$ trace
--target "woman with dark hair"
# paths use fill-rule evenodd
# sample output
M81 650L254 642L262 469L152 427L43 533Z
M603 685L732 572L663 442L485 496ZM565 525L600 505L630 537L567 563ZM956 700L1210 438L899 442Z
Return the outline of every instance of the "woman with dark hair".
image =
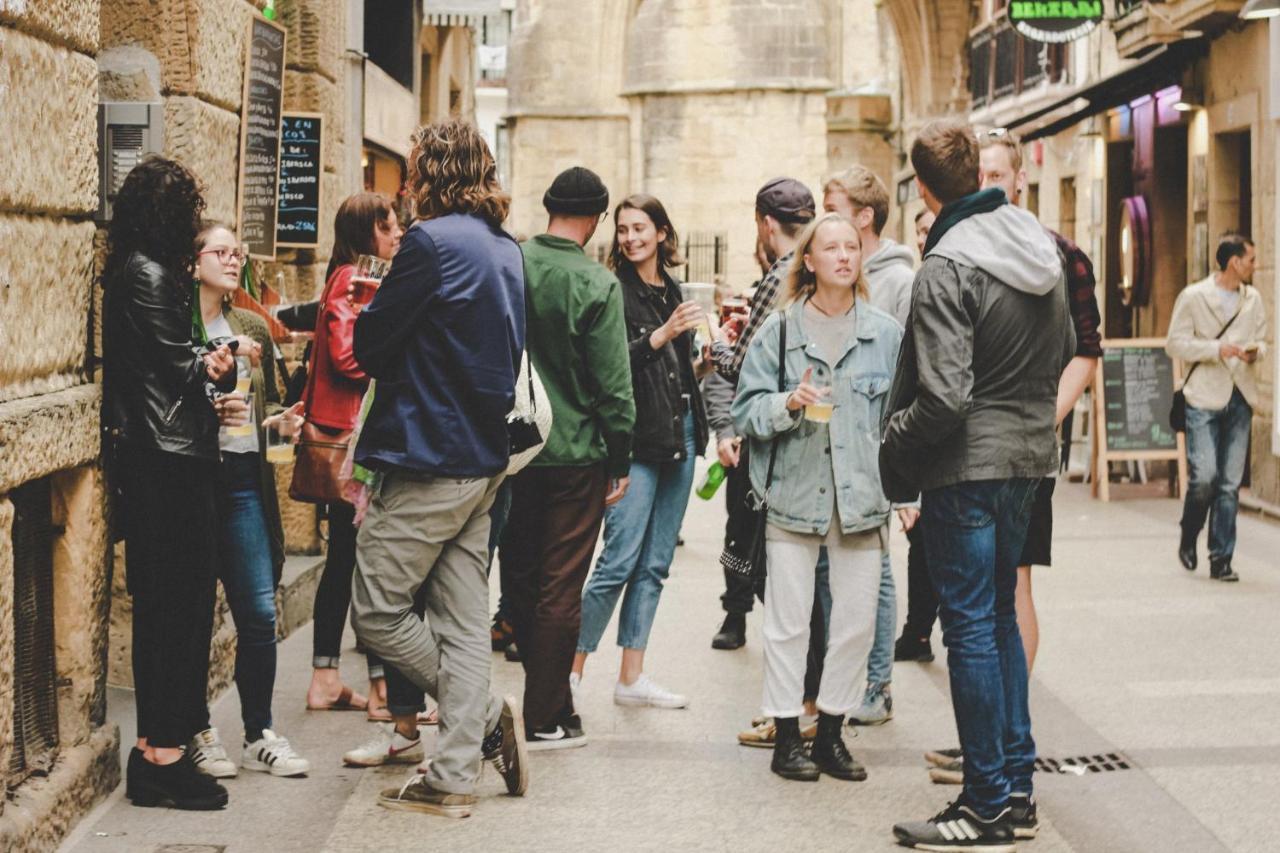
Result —
M353 333L358 309L347 296L358 256L367 255L391 261L403 235L390 200L380 194L365 192L352 195L341 203L334 222L335 242L318 315L309 370L309 386L303 400L309 422L335 435L353 430L370 380L355 360L352 347ZM353 505L342 501L326 505L329 533L328 552L313 606L313 676L306 696L309 710L367 710L372 719L386 719L385 681L381 660L369 656L370 699L342 684L339 671L341 641L350 605L352 575L355 564L356 531Z
M605 511L604 548L583 591L581 630L570 683L576 690L589 654L594 653L620 596L623 600L617 639L623 650L620 675L614 693L615 704L671 708L686 708L688 699L656 684L644 672L644 654L664 582L668 576L692 484L695 455L701 455L708 441L707 417L694 369L693 329L707 320L695 302L683 302L680 286L666 270L683 263L678 250L678 237L662 204L651 195L637 194L626 198L615 208L615 234L609 262L622 284L636 414L630 486L622 499Z
M226 789L202 773L183 749L208 721L206 697L218 554L215 489L219 457L219 423L212 402L216 394L233 390L237 371L228 339L216 339L203 346L192 340L194 244L205 202L195 177L176 161L150 156L128 174L114 203L103 276L103 424L107 439L104 451L117 494L127 552L127 588L133 599L132 662L136 693L137 741L127 760L127 796L139 807L167 803L183 809L221 809L228 801Z
M196 304L192 319L193 338L199 343L225 336L246 335L254 345L238 351L239 365L250 365L250 401L238 393L219 398L214 408L226 409L238 402L237 413L224 416L218 441L222 459L218 470L219 574L237 631L235 677L244 727L242 767L279 776L300 776L310 769L309 762L295 754L288 740L272 732L271 703L276 671L276 591L284 561L283 534L272 466L266 458L266 429L292 433L300 426L296 408L283 410L276 381L272 342L266 323L254 313L231 307L230 300L239 286L241 268L245 260L233 232L225 225L209 222L196 237ZM199 769L216 778L235 777L237 769L227 756L216 729L206 723L189 750Z

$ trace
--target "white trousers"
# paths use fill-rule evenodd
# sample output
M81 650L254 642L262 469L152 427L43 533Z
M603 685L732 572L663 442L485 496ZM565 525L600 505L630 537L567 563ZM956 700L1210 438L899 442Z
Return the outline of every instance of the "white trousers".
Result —
M766 540L768 575L765 594L763 631L765 672L762 712L767 717L797 717L803 714L804 682L810 637L810 624L815 597L816 567L823 538L815 536L809 542L792 536ZM868 657L873 646L881 571L881 559L878 537L874 548L854 548L846 544L828 546L832 603L827 647L817 702L818 710L829 714L848 715L863 700ZM857 538L846 537L851 545Z

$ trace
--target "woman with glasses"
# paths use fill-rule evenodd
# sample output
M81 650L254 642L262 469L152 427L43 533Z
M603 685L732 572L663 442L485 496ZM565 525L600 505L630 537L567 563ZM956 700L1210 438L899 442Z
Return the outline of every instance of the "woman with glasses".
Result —
M283 535L273 470L266 458L266 430L275 429L291 434L301 425L295 410L284 411L280 403L269 331L261 318L251 312L231 307L230 300L238 288L244 257L230 228L214 223L204 225L196 239L196 297L192 320L192 336L197 343L224 337L238 338L237 362L250 368L249 396L237 390L214 401L223 426L218 435L221 458L218 474L219 574L237 631L235 677L244 727L241 767L280 776L304 775L311 766L294 752L288 740L273 732L271 707L277 661L275 592L284 562ZM189 753L201 771L216 778L234 777L238 770L228 757L216 730L206 722L205 728L195 736Z
M390 200L381 194L365 192L350 196L340 205L334 222L335 241L318 314L309 368L309 388L303 400L309 422L322 431L336 436L354 429L369 379L353 358L353 337L358 308L348 297L358 256L369 255L390 261L397 250L402 232ZM369 656L370 698L366 698L343 684L339 675L340 648L349 610L356 541L355 510L350 503L339 501L326 505L329 537L326 561L313 605L313 673L307 696L308 710L366 710L370 719L388 720L383 664L374 656Z
M861 703L877 614L881 550L886 547L889 506L881 487L878 465L880 422L904 329L893 318L869 305L859 235L851 222L836 212L816 218L803 232L788 273L783 307L767 319L747 353L732 411L736 427L750 442L750 480L756 494L767 496L766 548L768 575L765 597L763 714L775 718L777 736L771 769L783 778L813 782L821 772L850 782L867 778L865 769L850 755L842 739L842 720ZM805 751L798 723L804 708L806 662L819 549L825 545L829 558L830 616L827 645L817 699L818 729L811 753Z

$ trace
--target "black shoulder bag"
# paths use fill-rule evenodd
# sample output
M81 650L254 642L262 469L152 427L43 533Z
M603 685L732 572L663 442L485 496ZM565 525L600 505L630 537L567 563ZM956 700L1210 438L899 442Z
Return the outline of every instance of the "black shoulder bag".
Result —
M1169 423L1174 432L1186 432L1186 402L1184 390L1188 381L1201 362L1197 362L1189 369L1180 386L1174 393L1169 414ZM1245 293L1241 293L1241 307L1227 322L1213 340L1219 340L1226 332L1240 315L1243 305Z
M721 564L728 571L751 578L757 595L763 598L763 589L767 572L765 545L768 520L768 491L772 483L780 435L771 440L769 461L763 493L759 494L753 489L748 491L741 511L746 521L740 529L740 535L727 542L721 557ZM786 320L784 314L780 325L778 379L778 392L786 392L785 364L786 352Z

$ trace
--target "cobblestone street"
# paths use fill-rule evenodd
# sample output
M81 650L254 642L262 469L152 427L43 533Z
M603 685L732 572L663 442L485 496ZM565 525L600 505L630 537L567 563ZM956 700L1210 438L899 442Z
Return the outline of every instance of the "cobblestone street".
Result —
M275 701L276 725L314 765L309 779L280 779L249 773L228 782L232 802L225 812L193 813L132 808L119 791L82 822L63 849L93 853L179 849L186 851L438 850L603 851L892 851L891 825L898 820L928 817L959 790L929 783L921 753L955 743L944 662L897 665L893 683L896 717L883 727L859 730L849 746L871 771L867 783L789 783L768 772L769 752L738 747L735 736L759 705L761 668L758 613L752 614L747 648L736 652L712 651L708 642L719 621L721 504L694 500L654 632L648 667L656 679L693 697L686 712L619 708L610 702L618 651L608 647L588 664L581 711L590 741L586 749L533 755L530 796L508 799L492 769L485 772L475 816L463 822L385 810L376 804L378 790L405 779L405 767L361 771L341 767L339 756L369 733L361 714L302 711L309 670L310 628L300 630L283 645ZM1084 486L1071 484L1057 490L1056 567L1034 573L1043 642L1031 690L1035 731L1041 757L1060 759L1121 752L1131 766L1117 772L1037 774L1041 836L1019 846L1034 852L1273 850L1263 836L1280 782L1280 742L1274 709L1280 693L1275 607L1280 588L1280 526L1242 516L1235 564L1244 582L1225 586L1179 569L1174 555L1178 503L1170 499L1093 502ZM215 705L215 721L237 760L238 706L233 690ZM503 692L520 695L522 670L494 655L494 683ZM130 694L116 691L110 701L125 745L132 737ZM895 531L893 542L900 610L905 609L905 539ZM361 685L364 662L350 651L343 663L347 683Z

